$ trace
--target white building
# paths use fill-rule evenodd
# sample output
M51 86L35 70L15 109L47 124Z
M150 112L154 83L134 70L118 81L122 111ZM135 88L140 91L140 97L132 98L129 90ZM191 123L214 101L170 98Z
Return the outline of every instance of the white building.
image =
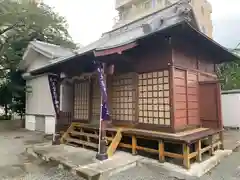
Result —
M222 91L221 99L222 101L222 107L223 125L225 127L236 128L240 128L240 108L239 110L240 104L240 90L238 89L239 90L234 90Z
M52 61L65 56L73 55L73 53L70 49L66 49L62 47L55 45L35 40L30 43L23 57L23 59L20 63L20 70L24 71L23 77L26 81L27 90L26 97L25 128L29 130L46 132L44 133L49 134L53 134L55 131L55 127L56 115L53 104L50 90L48 78L48 74L44 74L39 76L32 76L31 71L42 67L52 63Z

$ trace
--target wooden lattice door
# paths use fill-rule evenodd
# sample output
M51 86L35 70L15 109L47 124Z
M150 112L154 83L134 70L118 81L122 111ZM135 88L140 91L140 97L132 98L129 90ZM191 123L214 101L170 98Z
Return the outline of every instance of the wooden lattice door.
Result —
M111 100L112 109L111 116L113 121L121 121L130 122L134 121L135 114L134 99L133 81L134 73L129 73L125 74L115 75L112 78L111 85L112 95Z
M78 81L74 83L74 120L81 121L88 121L89 119L89 111L90 97L89 99L90 93L90 84L89 80L84 80L82 81Z
M138 108L139 112L138 117L140 125L141 124L152 124L159 125L170 126L170 107L169 86L169 73L166 69L165 71L153 72L139 74L138 79L138 86L139 104Z
M94 124L99 124L100 120L100 110L101 98L101 94L99 85L99 81L97 77L93 77L91 83L92 87L91 85L91 103L92 101L91 108L92 108L91 111L91 123Z

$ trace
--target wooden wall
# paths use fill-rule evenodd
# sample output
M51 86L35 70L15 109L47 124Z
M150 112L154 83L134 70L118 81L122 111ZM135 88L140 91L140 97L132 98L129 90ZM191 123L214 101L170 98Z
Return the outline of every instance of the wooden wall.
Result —
M143 49L136 54L133 58L134 64L134 71L138 73L151 72L157 71L165 69L168 69L170 63L172 58L172 52L169 46L165 44L156 48L157 47L154 47L148 50Z
M178 44L178 46L175 46L173 50L173 55L174 77L174 82L175 94L174 98L175 106L175 122L174 120L175 129L181 129L185 127L192 126L201 126L202 122L200 116L200 108L199 104L200 102L200 98L208 98L206 97L200 97L199 90L199 83L205 81L216 81L217 77L215 71L215 66L211 57L207 56L204 52L193 50L193 48L186 44L182 45ZM211 102L215 103L216 108L217 106L216 102Z
M143 128L148 127L159 130L158 127L169 127L165 130L169 130L172 124L171 120L170 105L170 88L169 63L171 60L171 51L164 45L159 51L150 49L143 53L142 52L132 57L133 66L130 64L126 67L128 65L125 61L125 67L119 66L117 68L113 75L108 75L107 80L107 86L109 99L110 113L113 124L118 123L139 125ZM97 78L92 78L91 82L87 80L74 83L74 119L82 120L83 121L88 120L87 122L92 123L95 119L99 119L100 109L100 95L99 86Z
M198 98L198 77L197 73L192 71L188 71L183 69L176 68L174 74L174 78L175 98L175 128L179 129L183 128L188 125L193 125L195 126L200 125L199 115Z

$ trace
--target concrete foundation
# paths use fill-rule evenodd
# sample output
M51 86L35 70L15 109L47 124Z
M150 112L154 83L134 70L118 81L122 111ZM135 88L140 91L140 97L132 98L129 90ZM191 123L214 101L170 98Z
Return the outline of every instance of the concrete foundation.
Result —
M59 145L55 146L43 144L28 148L27 147L27 152L32 155L36 157L36 156L41 158L45 161L50 161L53 163L58 163L60 168L67 169L73 173L78 175L88 180L106 179L106 178L111 176L122 171L124 171L137 165L137 161L144 158L139 156L132 156L131 154L123 152L116 152L114 156L104 161L100 161L96 160L96 151L87 150L82 148L77 148L65 145Z
M87 150L82 148L77 148L65 145L61 145L53 146L50 144L40 144L30 148L27 148L27 152L46 161L51 161L55 163L59 164L59 167L67 169L73 173L85 178L89 180L92 179L106 179L120 172L128 169L134 167L138 168L140 166L144 169L149 169L152 171L157 172L166 176L180 179L184 179L188 180L197 179L202 176L220 163L221 160L225 157L231 154L233 150L239 146L239 137L240 131L224 131L224 145L226 150L220 150L215 152L214 156L208 158L200 163L195 163L191 165L191 169L187 170L180 166L166 162L164 163L159 163L159 161L139 156L133 156L129 153L121 152L116 152L112 158L111 156L108 160L102 161L96 160L96 151Z
M170 177L174 177L180 179L184 179L188 180L195 179L200 177L209 171L217 165L218 165L223 158L230 155L232 152L232 150L220 150L215 152L214 156L213 156L206 160L200 163L196 163L192 164L190 169L188 170L187 170L180 166L173 164L165 162L166 163L159 163L158 161L146 158L143 159L138 161L139 165L145 166L152 169L157 169L160 171L162 171L162 173L169 176Z

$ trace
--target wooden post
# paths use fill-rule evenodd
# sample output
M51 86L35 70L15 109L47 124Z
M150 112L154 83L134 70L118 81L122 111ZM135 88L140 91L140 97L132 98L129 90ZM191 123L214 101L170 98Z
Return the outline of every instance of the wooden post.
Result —
M224 150L224 141L223 143L224 139L223 131L221 131L219 135L220 135L220 143L221 141L220 149L223 150Z
M186 169L190 169L190 160L189 156L190 152L190 149L188 144L183 144L183 155L184 159L183 162L184 166Z
M159 142L159 160L162 164L163 163L165 162L164 149L164 143L161 139Z
M84 133L83 128L80 128L80 132ZM85 147L84 143L83 145L82 145L84 149ZM82 139L81 137L80 139Z
M213 156L214 151L213 144L213 136L211 136L213 135L209 136L209 147L210 145L209 154L211 156Z
M136 148L137 144L137 141L136 136L132 136L132 154L135 155L137 154Z
M199 140L196 142L196 146L197 156L196 158L198 162L201 162L202 160L201 145L201 140Z

